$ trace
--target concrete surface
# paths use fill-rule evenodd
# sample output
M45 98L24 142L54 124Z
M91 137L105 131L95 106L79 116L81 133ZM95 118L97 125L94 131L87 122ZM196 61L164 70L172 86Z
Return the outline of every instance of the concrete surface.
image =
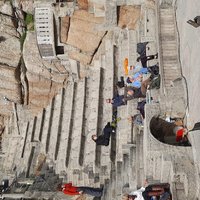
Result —
M176 12L177 16L177 23L179 32L180 40L180 57L182 68L182 72L185 77L187 81L189 101L188 107L187 122L188 127L191 128L196 122L200 121L200 116L198 112L199 108L200 99L199 98L199 94L200 72L200 59L199 55L200 49L200 28L195 28L187 23L187 20L192 19L198 15L200 15L200 0L187 1L183 0L179 0L176 2L177 8Z

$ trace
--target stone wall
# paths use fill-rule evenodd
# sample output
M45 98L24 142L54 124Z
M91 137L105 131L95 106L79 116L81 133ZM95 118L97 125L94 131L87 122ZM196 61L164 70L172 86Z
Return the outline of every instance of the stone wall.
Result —
M31 32L28 32L27 35L24 45L23 52L23 56L26 70L27 86L28 84L27 91L27 99L28 109L34 114L36 114L48 105L51 99L56 95L60 88L62 88L64 84L65 84L67 80L68 74L64 67L63 67L60 63L58 67L52 60L52 62L41 59L36 42L36 37L35 33Z

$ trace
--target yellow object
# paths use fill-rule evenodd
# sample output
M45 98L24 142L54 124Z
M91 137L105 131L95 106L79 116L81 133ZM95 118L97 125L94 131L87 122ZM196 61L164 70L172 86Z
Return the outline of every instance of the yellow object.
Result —
M128 74L128 58L125 58L124 61L124 72L127 77Z

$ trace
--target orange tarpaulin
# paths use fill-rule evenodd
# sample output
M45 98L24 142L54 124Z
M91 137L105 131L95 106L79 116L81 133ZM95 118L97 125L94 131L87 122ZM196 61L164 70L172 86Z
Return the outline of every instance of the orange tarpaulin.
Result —
M128 74L128 58L125 58L124 61L124 72L127 77Z

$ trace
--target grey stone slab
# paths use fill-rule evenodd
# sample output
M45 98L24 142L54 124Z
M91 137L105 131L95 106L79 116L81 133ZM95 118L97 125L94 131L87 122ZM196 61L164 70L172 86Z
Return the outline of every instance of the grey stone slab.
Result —
M65 165L66 159L67 147L69 136L70 124L72 111L73 99L74 88L74 84L73 82L69 82L69 83L65 89L64 99L63 118L63 123L61 131L60 147L59 147L57 159L56 164L56 172L59 173L66 170L66 166Z

